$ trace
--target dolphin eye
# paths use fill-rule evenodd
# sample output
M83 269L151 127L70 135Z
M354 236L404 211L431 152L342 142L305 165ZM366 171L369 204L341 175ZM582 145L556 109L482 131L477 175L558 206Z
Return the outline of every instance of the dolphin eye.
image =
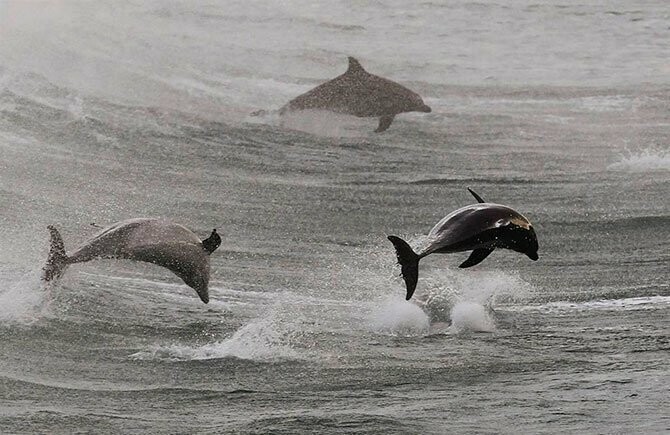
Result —
M506 219L500 219L494 223L495 227L500 227L504 226L508 223Z

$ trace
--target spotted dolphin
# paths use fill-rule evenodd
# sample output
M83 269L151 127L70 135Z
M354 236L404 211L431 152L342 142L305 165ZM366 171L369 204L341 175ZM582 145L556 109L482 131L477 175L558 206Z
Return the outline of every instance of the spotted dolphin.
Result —
M403 239L392 235L387 237L394 245L407 291L406 296L407 301L411 298L417 285L419 260L433 253L452 253L472 250L471 256L458 267L467 268L479 264L496 248L505 248L525 254L535 262L538 258L538 241L534 230L529 220L513 209L503 205L485 202L477 193L468 189L478 202L461 208L447 215L432 228L428 235L427 242L422 250L415 252Z
M316 87L292 100L280 109L280 113L307 110L323 110L352 115L359 117L379 117L379 123L375 132L379 133L388 129L396 115L405 112L431 112L431 108L425 104L418 94L395 82L369 73L361 65L357 59L349 57L349 65L347 71L343 74Z
M47 226L51 239L50 250L46 265L43 270L43 280L47 282L57 280L69 265L99 259L126 259L151 263L167 268L179 277L189 286L193 288L204 303L209 303L208 289L210 269L209 255L221 245L221 239L215 228L208 238L202 241L192 232L183 226L161 219L138 218L121 221L106 228L69 255L65 251L63 240L58 230L53 226Z

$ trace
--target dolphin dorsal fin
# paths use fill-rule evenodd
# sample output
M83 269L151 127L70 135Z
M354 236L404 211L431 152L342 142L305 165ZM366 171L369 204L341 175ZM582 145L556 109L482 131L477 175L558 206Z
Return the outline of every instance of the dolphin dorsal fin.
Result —
M467 189L474 197L479 203L484 203L487 201L485 201L475 192L470 188L468 187Z
M366 73L365 69L362 67L358 60L353 57L349 56L348 58L349 64L348 69L346 73L348 74L361 73Z

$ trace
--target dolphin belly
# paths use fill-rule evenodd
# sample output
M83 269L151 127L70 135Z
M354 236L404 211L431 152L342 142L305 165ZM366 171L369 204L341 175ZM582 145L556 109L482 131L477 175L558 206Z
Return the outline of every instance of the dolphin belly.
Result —
M194 289L204 303L208 303L209 299L208 290L210 266L209 257L205 250L198 246L185 243L178 243L174 244L168 244L140 246L124 254L124 258L136 261L148 262L168 269L180 278L190 287Z

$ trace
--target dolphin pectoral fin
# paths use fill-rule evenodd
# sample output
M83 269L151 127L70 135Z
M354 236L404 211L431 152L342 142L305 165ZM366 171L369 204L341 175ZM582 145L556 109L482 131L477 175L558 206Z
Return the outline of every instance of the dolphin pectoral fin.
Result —
M215 228L209 237L201 242L203 249L209 254L213 253L221 244L221 239Z
M494 248L481 248L473 250L471 254L468 259L459 265L460 268L468 268L478 264L484 260L488 256L493 252Z
M208 289L206 288L202 289L195 289L200 299L203 303L208 304L209 300L209 298Z
M394 115L387 115L380 117L379 124L375 132L378 133L382 132L388 129L392 123L394 119Z
M478 194L468 187L468 191L472 194L479 203L485 203L486 201L482 199L482 197L478 195Z

